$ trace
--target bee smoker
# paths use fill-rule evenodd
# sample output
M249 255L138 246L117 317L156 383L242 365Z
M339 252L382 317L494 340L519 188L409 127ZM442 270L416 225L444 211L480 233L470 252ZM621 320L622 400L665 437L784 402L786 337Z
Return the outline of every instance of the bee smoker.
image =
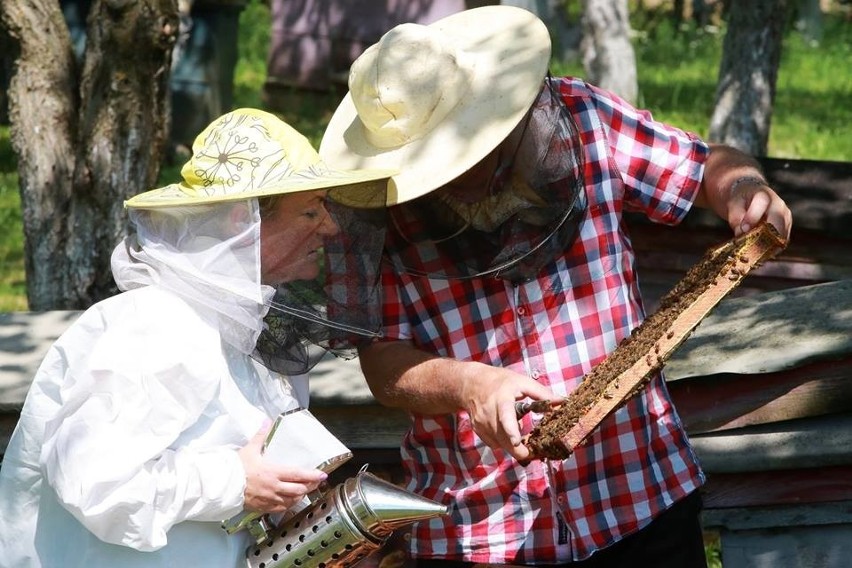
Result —
M417 521L447 514L446 506L414 494L383 480L362 469L358 474L332 488L294 516L284 520L266 533L266 537L247 549L247 567L254 568L349 568L382 546L395 530Z

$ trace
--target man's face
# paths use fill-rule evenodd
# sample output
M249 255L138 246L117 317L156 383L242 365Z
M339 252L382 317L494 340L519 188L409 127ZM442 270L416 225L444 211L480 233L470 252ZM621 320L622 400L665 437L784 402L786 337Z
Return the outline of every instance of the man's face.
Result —
M487 196L499 163L499 148L494 150L474 166L438 190L463 203L477 203Z
M278 199L275 208L261 220L261 279L264 284L275 286L282 283L295 280L309 280L319 276L319 255L325 239L338 233L339 229L325 207L326 190L313 191L285 194Z

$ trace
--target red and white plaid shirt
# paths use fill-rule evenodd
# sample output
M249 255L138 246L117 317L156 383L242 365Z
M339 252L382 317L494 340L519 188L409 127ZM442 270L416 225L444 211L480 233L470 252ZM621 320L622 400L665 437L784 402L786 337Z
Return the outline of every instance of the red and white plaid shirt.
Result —
M588 209L573 246L529 282L516 284L495 277L453 281L394 273L387 262L383 275L385 338L410 341L420 349L443 356L509 368L537 379L560 396L571 393L585 374L606 357L644 318L635 271L634 253L622 216L624 210L640 211L659 223L676 224L684 218L698 191L708 147L693 135L664 125L612 95L572 78L554 81L580 130L585 157L585 175ZM533 461L524 467L501 451L492 451L474 433L466 412L436 416L412 415L413 423L402 444L403 463L410 478L408 489L450 505L450 515L413 526L411 548L414 556L491 563L556 564L582 559L648 524L656 515L696 489L705 481L661 377L657 377L637 396L603 422L589 442L564 461Z

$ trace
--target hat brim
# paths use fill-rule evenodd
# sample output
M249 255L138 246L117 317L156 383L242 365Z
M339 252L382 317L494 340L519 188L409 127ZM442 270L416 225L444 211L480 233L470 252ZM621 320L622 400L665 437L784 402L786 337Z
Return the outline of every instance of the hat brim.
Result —
M344 169L382 168L399 170L388 183L387 204L392 205L412 200L444 185L467 171L486 156L503 141L520 121L536 99L546 74L551 52L550 34L542 21L529 11L509 6L486 6L453 14L430 25L455 39L463 50L475 59L475 74L471 88L462 101L433 129L419 138L394 148L380 148L370 143L365 135L365 126L359 118L350 94L346 95L336 110L323 136L319 151L321 158L332 167Z
M332 193L335 200L354 207L382 207L385 203L376 203L377 195L384 196L389 177L397 171L389 169L363 169L356 171L326 171L322 178L301 178L294 176L281 183L272 184L257 189L228 194L205 195L202 189L192 188L183 183L172 184L136 195L124 202L125 208L154 209L193 206L242 201L254 198L262 198L285 194L326 189Z

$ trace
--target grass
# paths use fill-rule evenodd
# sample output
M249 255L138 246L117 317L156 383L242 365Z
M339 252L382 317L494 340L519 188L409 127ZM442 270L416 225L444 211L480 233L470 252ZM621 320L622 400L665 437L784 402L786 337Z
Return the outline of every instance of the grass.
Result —
M24 262L22 221L17 176L15 172L15 162L11 148L8 128L2 127L0 131L0 311L18 311L27 309Z
M846 70L852 57L852 27L842 14L835 13L826 17L824 39L819 46L812 46L800 34L790 29L785 36L776 89L776 96L768 145L768 155L779 158L852 161L852 104L852 74ZM703 136L707 135L713 108L724 34L723 30L677 30L669 19L651 15L646 21L651 28L643 27L642 21L634 21L634 28L640 30L634 42L639 80L639 107L650 109L656 119L674 124ZM563 63L554 66L557 73L583 76L582 67L577 63Z
M841 13L827 16L824 25L824 40L815 48L792 29L786 35L779 75L768 154L774 157L822 160L852 161L852 104L852 74L845 71L852 56L852 28ZM639 80L639 106L651 110L656 118L706 136L712 109L723 38L723 31L675 29L670 18L653 11L634 16L635 42ZM0 311L25 310L26 306L22 224L15 160L10 146L8 126L0 126ZM262 94L266 73L266 56L271 37L270 14L266 3L261 0L252 0L240 16L239 58L235 73L234 105L265 108L267 104ZM272 110L303 133L317 146L327 123L342 94L293 91L278 94ZM583 76L578 62L554 62L553 73ZM161 176L163 183L177 179L180 167L164 166Z

